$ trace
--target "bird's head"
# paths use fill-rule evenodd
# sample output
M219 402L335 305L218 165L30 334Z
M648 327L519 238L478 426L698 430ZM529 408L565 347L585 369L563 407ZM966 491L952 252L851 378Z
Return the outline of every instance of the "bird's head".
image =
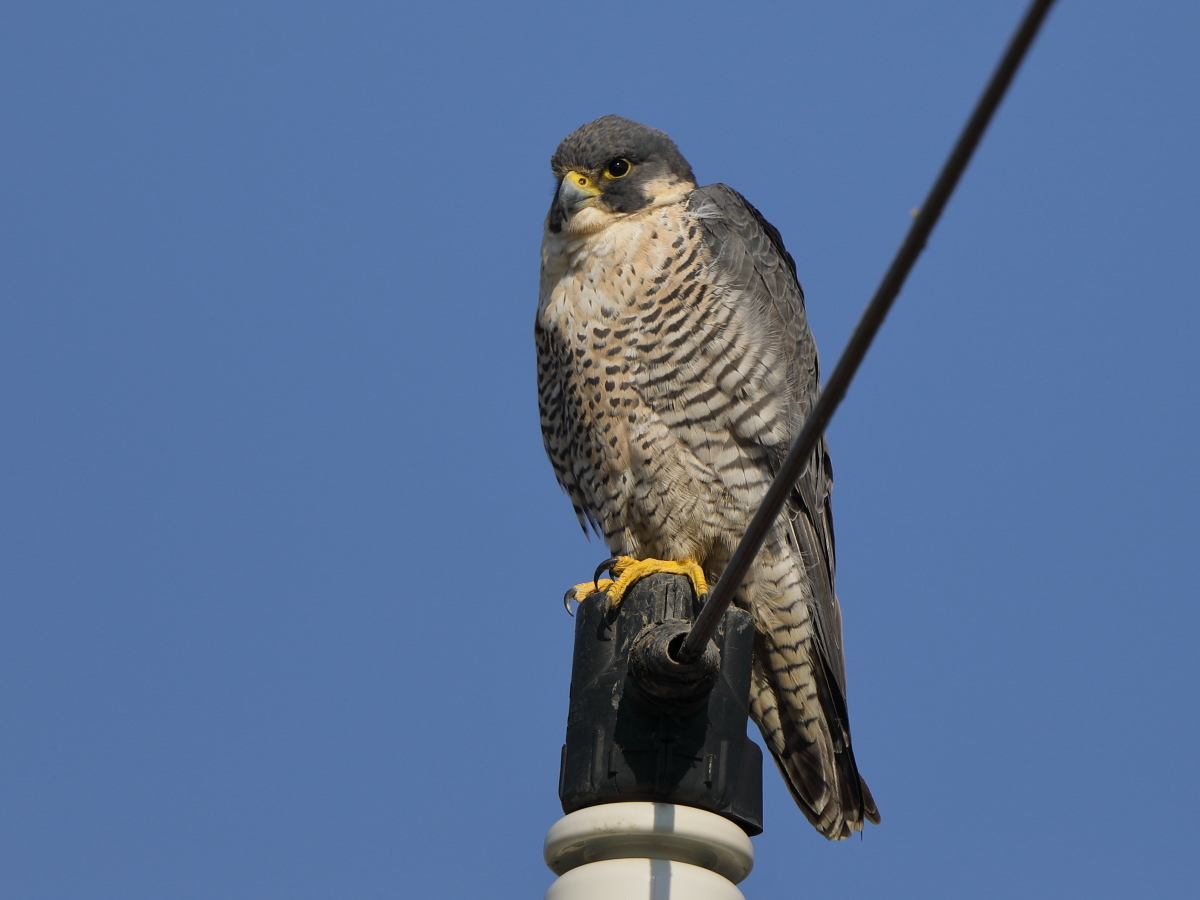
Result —
M615 115L607 115L584 125L563 139L551 159L551 168L559 184L545 224L551 233L567 232L578 235L594 233L616 220L649 208L677 202L697 186L691 168L671 139L663 132Z

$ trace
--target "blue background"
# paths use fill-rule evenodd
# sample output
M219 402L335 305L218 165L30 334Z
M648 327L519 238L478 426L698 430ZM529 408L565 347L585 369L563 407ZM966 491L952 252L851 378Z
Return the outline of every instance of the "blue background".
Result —
M0 15L0 593L0 895L16 898L539 897L552 880L539 855L553 821L573 629L559 598L607 553L583 538L543 456L535 409L532 327L542 219L553 189L546 161L562 135L613 111L669 131L704 181L734 184L780 228L797 262L828 372L1025 7L1021 2L458 4L206 2L8 4ZM1179 2L1063 2L1051 17L831 429L842 604L857 755L885 819L859 839L828 845L793 806L773 768L748 897L1192 897L1195 891L1200 683L1197 283L1200 242L1200 6Z

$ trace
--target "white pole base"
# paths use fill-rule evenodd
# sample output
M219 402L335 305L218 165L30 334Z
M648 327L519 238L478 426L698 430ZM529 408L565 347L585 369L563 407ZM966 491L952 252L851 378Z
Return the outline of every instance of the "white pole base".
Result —
M604 804L579 810L557 821L546 837L544 855L548 867L560 876L550 887L545 900L746 900L736 886L753 868L753 847L747 835L734 823L716 814L694 808L663 803L627 802Z
M556 880L545 895L545 900L745 900L743 893L730 881L704 868L674 861L655 859L611 859L587 864L569 871Z

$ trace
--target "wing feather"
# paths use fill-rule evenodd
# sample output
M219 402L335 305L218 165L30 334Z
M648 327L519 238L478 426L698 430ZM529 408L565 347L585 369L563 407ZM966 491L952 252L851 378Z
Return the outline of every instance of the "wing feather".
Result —
M807 743L798 724L776 711L770 711L763 733L772 732L777 742L777 760L796 798L812 822L829 837L844 837L865 818L878 823L879 813L854 761L845 698L845 671L840 610L834 587L836 562L831 505L832 467L826 442L822 436L796 484L784 513L788 520L791 541L803 564L811 592L813 635L811 643L813 685L825 725L815 743ZM809 329L794 260L784 246L780 234L748 201L728 186L717 184L695 190L689 201L689 210L700 222L712 258L711 267L716 281L737 287L736 300L750 334L784 361L783 371L763 387L784 400L784 428L736 435L742 441L758 446L774 478L820 392L819 364L814 340ZM755 672L759 707L768 711L784 701L762 661ZM765 642L760 658L772 658ZM822 749L833 757L822 763Z
M778 383L770 386L786 393L786 427L784 435L738 435L762 447L774 478L819 394L819 363L815 344L807 323L802 289L797 277L794 260L785 248L779 233L745 198L724 184L713 184L694 191L689 206L703 228L718 276L742 287L738 299L755 332L780 342L786 369ZM816 614L827 660L844 695L845 687L840 614L834 589L835 557L831 506L832 468L826 442L822 436L799 479L784 514L792 520L796 538L813 587Z

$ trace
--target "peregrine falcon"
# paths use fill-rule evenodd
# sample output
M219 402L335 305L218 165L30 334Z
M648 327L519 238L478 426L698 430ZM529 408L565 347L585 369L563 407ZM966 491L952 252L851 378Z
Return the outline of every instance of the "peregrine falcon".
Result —
M778 231L741 195L722 183L698 188L690 166L667 134L611 114L584 125L561 141L550 162L558 187L546 218L535 329L541 426L549 460L584 529L592 528L619 560L612 568L617 581L600 581L614 604L633 580L655 570L688 573L700 594L720 575L820 392L818 362L794 265ZM823 438L734 600L757 624L750 710L799 807L822 835L842 840L880 815L854 760L846 707L841 618L834 586L835 553L830 498L833 471Z

